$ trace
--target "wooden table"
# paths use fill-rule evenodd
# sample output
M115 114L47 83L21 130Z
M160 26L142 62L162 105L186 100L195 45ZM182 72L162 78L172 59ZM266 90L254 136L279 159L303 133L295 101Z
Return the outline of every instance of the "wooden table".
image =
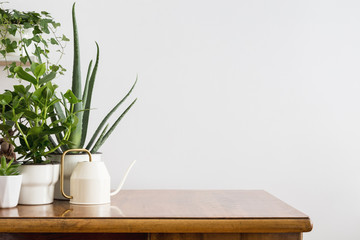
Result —
M11 209L0 209L0 239L78 239L89 239L168 240L258 240L302 240L302 232L311 231L312 225L309 217L264 191L258 190L124 190L112 199L112 203L107 205L73 205L65 201L56 201L51 205L29 206L20 205Z

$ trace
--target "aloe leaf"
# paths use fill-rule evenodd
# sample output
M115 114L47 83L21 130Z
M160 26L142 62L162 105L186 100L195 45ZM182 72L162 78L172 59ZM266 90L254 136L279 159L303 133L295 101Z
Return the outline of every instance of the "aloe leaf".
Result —
M55 110L57 114L60 118L61 119L65 119L65 115L61 107L60 102L56 102L54 105ZM56 134L55 136L58 142L62 142L61 141L63 138L64 137L62 133L58 133L60 134ZM67 146L65 145L64 145L60 147L62 151L67 150ZM55 122L57 120L56 117L51 117L52 122ZM58 124L55 125L58 126Z
M73 26L74 48L74 58L73 67L72 86L72 90L76 97L80 99L82 94L81 85L81 73L80 68L81 70L80 61L80 55L79 42L78 31L75 12L75 3L73 4L72 13ZM81 137L82 131L82 124L83 112L78 112L78 111L82 109L82 103L80 102L74 105L74 111L79 113L77 113L77 116L80 124L73 130L71 134L69 140L73 143L71 147L74 148L80 148Z
M109 124L107 124L100 135L100 136L95 144L96 147L101 142L103 138L106 133L107 130L109 126ZM94 153L92 150L91 153Z
M130 95L134 88L137 82L138 78L139 77L137 77L135 82L129 91L124 97L124 98L120 100L117 104L104 118L101 122L100 124L93 135L91 139L86 147L86 149L90 149L101 130L106 123L107 121L110 117L117 109L127 98Z
M58 116L59 114L60 119L64 119L65 117L65 115L62 108L61 107L60 102L56 102L54 105L56 113L57 113Z
M86 79L85 86L83 93L82 102L83 100L83 107L85 107L87 96L89 85L89 80L90 78L92 65L93 61L91 60L89 63Z
M99 47L97 43L96 42L97 52L96 59L94 67L89 80L88 87L86 95L86 98L85 109L90 109L91 106L92 94L97 72L99 60ZM81 145L82 146L84 145L86 138L90 113L90 112L89 110L84 112L82 126Z
M98 150L104 143L114 130L120 122L122 119L135 103L137 100L136 98L128 107L120 116L106 133L102 138L101 141L97 142L96 144L91 151L91 153L96 153Z

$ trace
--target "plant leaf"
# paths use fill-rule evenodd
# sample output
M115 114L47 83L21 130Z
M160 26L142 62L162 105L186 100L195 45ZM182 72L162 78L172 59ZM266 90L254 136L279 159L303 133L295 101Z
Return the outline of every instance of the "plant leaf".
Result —
M85 108L85 105L87 97L89 85L89 82L91 74L91 69L93 61L91 60L89 63L86 79L85 86L83 93L82 99L83 103L83 108Z
M56 72L52 71L48 74L47 74L39 80L39 83L40 85L48 82L52 80L56 77Z
M136 98L128 107L120 116L111 127L107 133L103 136L100 142L95 145L91 151L91 153L96 153L98 150L104 143L114 130L122 119L135 103L137 100Z
M35 85L37 84L37 80L32 76L26 72L24 71L22 67L18 66L19 67L15 67L14 71L20 79L22 79L31 83Z
M46 68L45 63L41 63L43 64L40 64L36 67L34 71L34 75L38 78L44 74L46 70Z
M97 43L96 42L97 52L95 64L89 81L87 92L85 94L86 98L85 109L90 109L91 107L92 94L97 72L99 60L99 47ZM81 141L80 145L83 146L85 142L87 134L88 124L90 113L90 111L89 110L84 112L82 126L82 130Z
M137 77L134 84L133 85L129 91L115 106L104 118L101 122L100 124L93 135L91 139L86 147L86 149L90 149L95 141L95 140L105 124L110 117L118 108L127 98L130 95L134 88L137 82L138 78L139 77Z
M12 99L12 94L10 92L6 91L5 93L1 94L0 95L0 104L2 105L6 105L10 103Z
M100 135L94 146L95 149L95 146L101 145L99 144L102 142L103 138L106 133L109 126L109 124L107 124Z
M78 99L73 92L69 89L64 95L65 98L72 104L76 104L82 101Z
M76 19L75 8L75 4L74 2L72 9L73 34L74 38L74 60L73 65L72 86L72 90L76 97L80 100L82 92L81 85L81 75L80 56L79 41L77 24ZM73 143L72 148L81 148L80 141L81 143L82 126L83 112L79 112L82 108L82 103L77 103L74 107L74 111L77 112L77 117L80 123L76 128L72 133L71 133L69 141Z

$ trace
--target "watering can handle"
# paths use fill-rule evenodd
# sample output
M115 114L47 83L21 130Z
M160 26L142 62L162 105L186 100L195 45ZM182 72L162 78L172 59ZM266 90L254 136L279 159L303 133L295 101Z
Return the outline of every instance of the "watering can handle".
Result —
M61 157L61 161L60 178L60 189L63 196L68 199L72 199L74 197L67 195L64 191L64 161L65 155L69 152L85 152L87 153L89 157L89 161L92 162L92 157L90 151L89 151L86 149L69 149L64 152Z
M133 166L136 162L136 160L134 160L130 166L128 168L125 174L118 187L116 190L110 193L110 196L113 196L120 192L120 191L122 188L124 184L129 173Z

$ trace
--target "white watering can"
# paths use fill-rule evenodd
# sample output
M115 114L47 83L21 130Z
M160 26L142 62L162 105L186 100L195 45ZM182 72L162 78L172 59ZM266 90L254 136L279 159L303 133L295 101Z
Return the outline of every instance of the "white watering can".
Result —
M65 198L70 199L70 203L75 204L103 204L110 203L110 196L116 195L121 189L126 179L128 174L135 163L135 161L130 165L117 189L113 192L111 192L110 187L110 176L104 163L105 162L99 161L93 162L91 154L87 149L69 149L62 154L61 160L60 181L60 185L62 194ZM89 162L78 162L70 177L70 196L64 192L64 161L65 155L69 152L86 152L89 157Z

